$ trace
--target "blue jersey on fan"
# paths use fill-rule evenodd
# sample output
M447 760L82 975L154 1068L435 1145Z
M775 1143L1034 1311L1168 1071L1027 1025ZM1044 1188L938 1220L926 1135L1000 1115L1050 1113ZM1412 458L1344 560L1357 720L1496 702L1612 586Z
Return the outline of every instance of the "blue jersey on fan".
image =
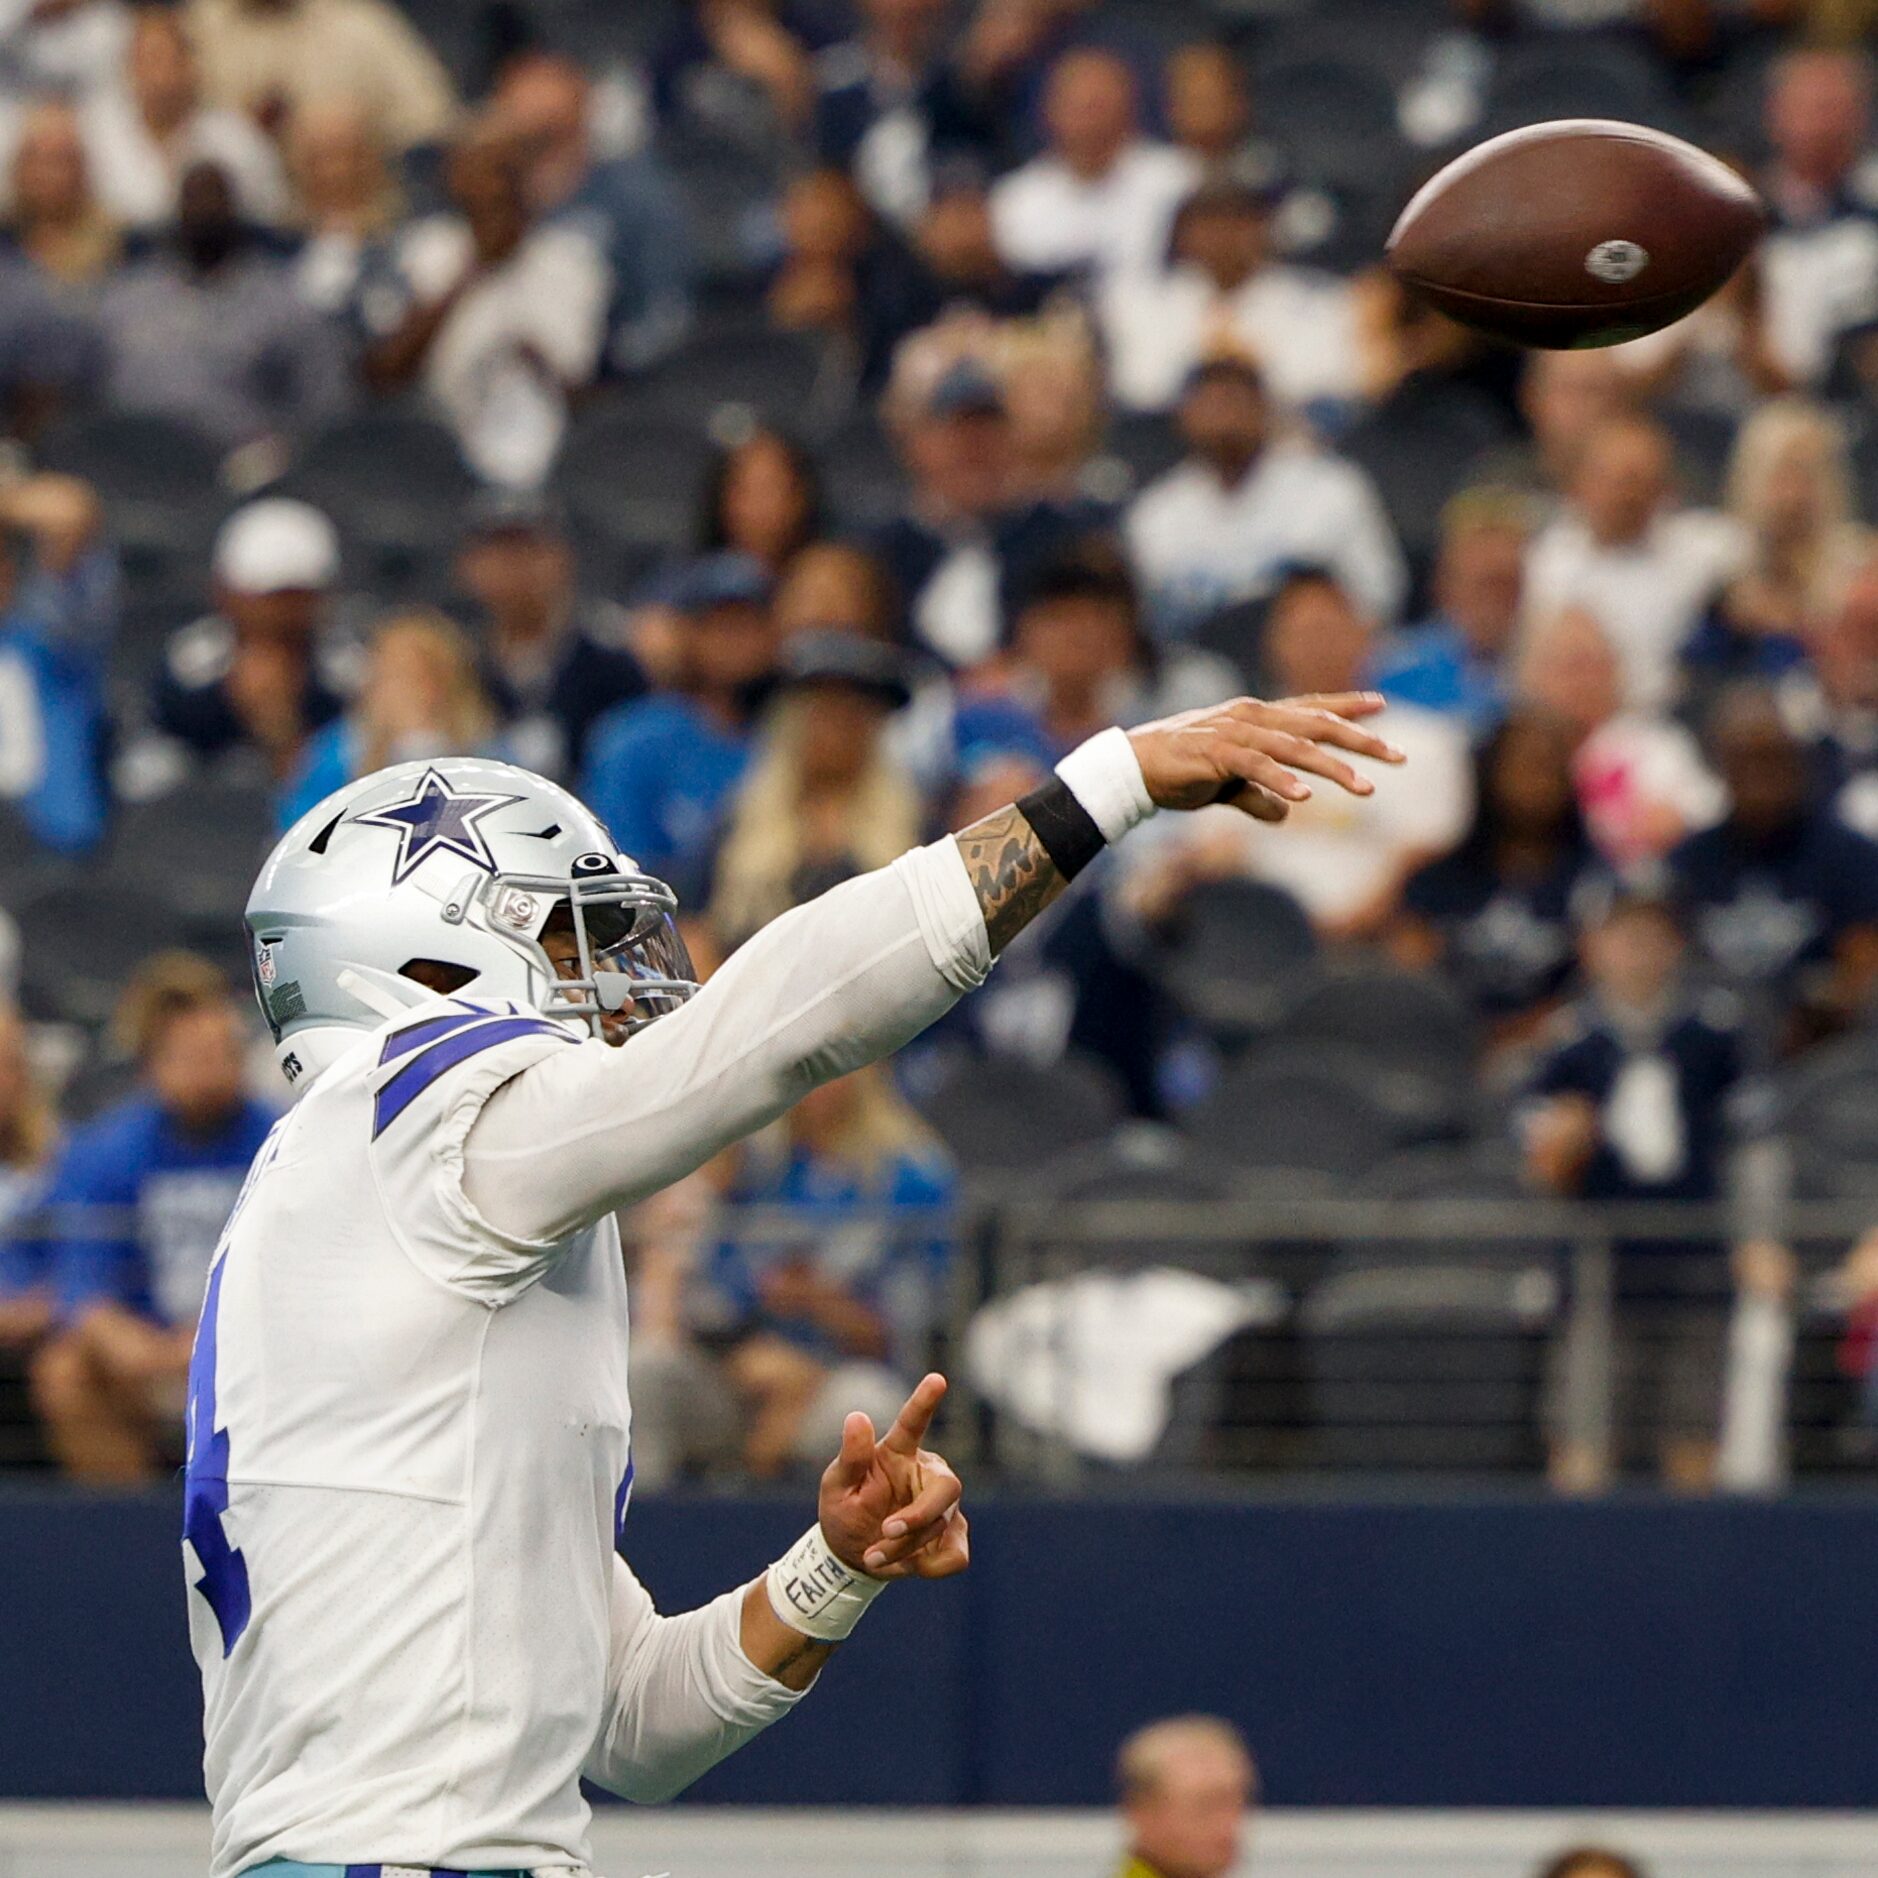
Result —
M152 1095L137 1094L72 1133L49 1183L44 1202L47 1236L43 1243L58 1314L68 1322L94 1303L112 1302L171 1326L193 1322L200 1308L212 1254L244 1176L275 1118L269 1110L252 1100L239 1105L220 1126L203 1135L187 1134Z

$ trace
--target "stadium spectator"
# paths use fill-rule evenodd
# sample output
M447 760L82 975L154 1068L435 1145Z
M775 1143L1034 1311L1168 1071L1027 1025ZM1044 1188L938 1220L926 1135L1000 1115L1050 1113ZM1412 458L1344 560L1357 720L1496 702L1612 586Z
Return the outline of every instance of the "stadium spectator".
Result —
M1232 667L1213 655L1181 647L1158 649L1143 630L1138 597L1124 558L1100 540L1079 546L1042 568L1026 589L1013 627L1009 681L1004 690L963 700L957 709L955 735L958 749L1005 747L1051 767L1090 736L1112 724L1130 726L1219 702L1239 690Z
M1793 380L1775 354L1769 326L1763 264L1758 254L1749 259L1710 301L1670 326L1612 348L1611 356L1640 402L1739 419L1761 398L1793 390Z
M862 390L875 394L889 376L901 340L964 308L994 318L1028 318L1043 309L1064 285L1064 275L1023 271L1007 265L994 238L989 194L981 168L968 159L953 157L935 167L927 205L902 241L877 246L857 270L858 342L861 352Z
M1182 395L1178 419L1187 452L1184 461L1145 488L1127 513L1126 536L1149 599L1150 620L1160 636L1181 637L1225 607L1269 597L1288 568L1306 563L1331 568L1364 609L1381 621L1393 619L1404 597L1408 577L1392 525L1368 479L1354 466L1303 439L1278 434L1262 375L1254 363L1240 354L1210 356L1193 372Z
M1765 1037L1790 1045L1843 1024L1861 1009L1878 969L1878 845L1844 824L1810 794L1806 753L1767 688L1742 683L1721 694L1705 730L1712 761L1727 790L1728 811L1716 825L1689 837L1669 855L1667 865L1705 957L1722 978L1751 999Z
M1068 51L1051 70L1043 109L1051 147L995 184L991 194L992 229L1000 252L1009 266L1036 274L1088 269L1098 273L1147 266L1163 256L1174 212L1197 178L1192 156L1141 134L1139 84L1126 61L1114 53L1091 48Z
M693 311L691 238L682 205L662 165L649 151L600 157L593 148L591 84L576 61L558 54L534 53L512 60L504 69L490 106L494 122L521 147L529 206L550 224L564 224L585 233L607 260L612 277L607 358L614 371L635 372L656 364L675 350L689 328Z
M1412 705L1394 705L1378 720L1381 733L1408 755L1407 769L1396 773L1353 760L1375 783L1375 793L1345 809L1326 788L1295 804L1282 824L1264 825L1231 809L1208 810L1190 818L1192 832L1167 830L1124 857L1125 903L1152 925L1169 919L1190 887L1208 878L1248 875L1289 891L1329 941L1376 938L1394 921L1405 886L1417 869L1450 850L1466 832L1473 809L1467 738L1454 721ZM1352 594L1321 569L1291 573L1272 600L1265 634L1265 661L1274 696L1299 696L1362 690L1373 649L1374 626Z
M1103 43L1095 0L976 0L967 25L939 78L935 108L937 139L946 149L967 151L1002 172L1035 155L1046 139L1044 103L1052 73L1062 54L1079 45Z
M1617 364L1614 350L1535 351L1526 355L1517 390L1518 408L1529 435L1524 443L1490 452L1472 477L1476 483L1509 487L1550 502L1563 496L1572 484L1580 457L1591 435L1604 425L1636 408L1639 394L1626 372Z
M1540 1867L1534 1878L1648 1878L1645 1868L1626 1856L1609 1849L1594 1847L1577 1847L1560 1854Z
M164 244L124 267L103 289L99 309L106 359L106 397L117 409L161 413L193 426L225 448L294 439L344 407L347 394L343 355L332 327L299 298L290 264L262 247L238 217L230 177L216 163L197 162L180 179L178 217Z
M479 679L473 647L459 627L439 613L414 612L395 615L379 625L369 645L362 682L352 709L311 736L281 795L278 820L283 830L346 783L390 764L447 756L481 755L508 758L512 752L497 732L497 718Z
M606 259L590 237L575 226L540 223L527 203L520 152L512 140L485 126L462 137L451 150L446 175L452 208L412 224L395 242L387 292L362 298L373 338L364 355L366 381L383 394L420 385L455 431L467 460L490 481L524 488L538 485L558 451L566 422L568 392L592 379L602 359L611 281Z
M95 490L75 478L43 473L0 490L0 800L12 802L30 833L50 850L72 854L93 848L105 834L109 805L104 763L109 730L105 692L106 668L118 617L119 583L116 556L101 539L102 516Z
M403 193L365 111L356 105L336 99L296 109L287 133L288 159L303 239L294 274L301 297L322 313L357 317L356 298L362 282L383 269L391 237L405 215Z
M1440 543L1432 580L1434 616L1386 641L1372 670L1372 682L1389 698L1458 717L1476 737L1492 729L1506 707L1509 664L1521 615L1525 558L1533 517L1528 500L1509 492L1477 488L1452 499L1442 514Z
M1252 102L1244 68L1228 47L1212 40L1177 47L1168 57L1163 72L1164 113L1172 142L1192 157L1198 174L1214 182L1226 179L1267 192L1276 184L1282 160L1266 140L1253 138Z
M708 916L719 942L730 951L778 915L856 874L887 864L918 842L924 823L923 805L913 781L890 753L884 734L889 717L911 700L902 658L895 648L850 632L800 634L783 649L779 692L765 717L749 770L726 805L722 838L715 860Z
M839 39L823 14L803 0L693 0L686 18L652 63L654 101L661 121L717 134L743 145L769 149L806 128L815 99L814 55Z
M1337 278L1277 261L1271 250L1272 197L1234 180L1206 183L1182 204L1173 223L1168 253L1147 267L1109 275L1099 288L1098 311L1116 402L1129 409L1164 411L1175 405L1194 370L1209 353L1229 347L1256 359L1274 401L1286 407L1350 403L1364 393L1364 344L1351 287Z
M96 288L118 261L124 247L122 232L97 198L77 112L65 103L42 103L26 113L13 153L8 241L58 301L74 311L96 307Z
M910 226L927 209L934 136L927 93L937 77L947 13L947 0L858 0L860 30L854 38L828 50L816 61L812 141L818 160L851 173L872 210L896 226Z
M213 161L227 173L243 216L252 221L278 224L284 217L288 199L278 151L253 120L236 110L203 103L197 59L184 16L173 6L145 4L136 8L121 83L94 91L82 104L79 121L97 197L105 210L126 228L149 229L165 226L176 217L181 175L196 162Z
M151 1477L180 1424L186 1370L212 1253L243 1177L274 1117L244 1093L244 1029L230 990L218 970L192 955L169 953L151 959L127 988L118 1019L120 1042L138 1064L144 1086L124 1102L73 1132L50 1179L45 1204L53 1245L54 1330L34 1363L34 1393L53 1450L67 1471L80 1479L125 1483Z
M642 694L647 683L636 659L623 647L624 621L612 605L588 602L579 592L574 551L560 513L543 498L491 492L474 509L456 561L456 584L473 603L482 674L515 761L555 778L576 776L585 764L592 728L607 711Z
M853 180L843 171L821 167L794 177L783 194L780 216L783 255L768 288L766 306L771 323L783 329L825 333L843 338L857 334L867 318L868 287L882 243L879 228Z
M1595 861L1573 787L1571 729L1541 712L1521 708L1505 719L1478 754L1473 824L1454 851L1412 875L1389 943L1398 960L1418 968L1439 967L1493 1026L1495 1043L1519 1041L1564 989L1574 961L1573 899Z
M743 1150L726 1197L725 1230L701 1274L702 1316L714 1340L726 1346L725 1369L748 1417L742 1462L749 1474L768 1476L818 1460L850 1411L891 1412L905 1373L921 1368L950 1267L956 1180L947 1158L877 1065L812 1091L778 1127L779 1141L756 1140Z
M1775 677L1804 661L1807 618L1825 569L1846 551L1854 512L1849 457L1843 430L1828 413L1805 400L1790 398L1764 402L1741 429L1728 476L1728 509L1747 543L1744 564L1683 652L1693 678L1709 686L1734 677Z
M56 96L81 100L118 80L128 37L128 16L122 0L39 0L35 3L9 5L0 17L0 94L5 99Z
M1520 1120L1530 1175L1550 1192L1604 1202L1719 1202L1728 1140L1728 1102L1745 1065L1738 1006L1723 993L1697 991L1686 972L1684 931L1675 906L1658 891L1613 886L1586 918L1579 945L1587 991L1559 1019L1533 1070ZM1551 1417L1552 1479L1563 1491L1597 1491L1634 1454L1652 1456L1670 1485L1699 1490L1709 1483L1719 1420L1727 1261L1711 1238L1622 1241L1616 1248L1615 1309L1611 1349L1611 1444L1581 1426L1564 1364Z
M1535 618L1572 606L1586 606L1603 622L1620 657L1626 702L1655 710L1673 701L1678 685L1678 660L1715 595L1739 572L1749 551L1740 526L1713 511L1676 508L1672 502L1672 452L1665 433L1645 417L1608 420L1587 437L1571 477L1569 505L1533 540L1526 568L1526 604Z
M703 553L726 551L749 555L779 579L795 556L822 532L823 507L817 466L812 456L797 442L774 429L759 428L738 442L719 450L705 485L698 548Z
M390 0L187 0L187 18L202 64L205 90L213 102L247 112L268 134L278 136L294 111L342 99L364 109L378 139L400 153L444 139L455 113L455 94L439 59Z
M39 1231L37 1205L42 1179L57 1137L57 1116L53 1101L32 1061L26 1027L16 1007L0 1003L0 1385L10 1393L18 1377L7 1358L35 1343L51 1322L50 1247Z
M751 751L753 715L774 674L776 655L771 582L761 565L736 554L718 554L687 565L674 576L662 599L681 624L670 688L613 709L592 727L581 795L641 867L674 885L687 905L702 900L710 847L721 813L743 774Z
M1596 615L1582 608L1565 608L1531 627L1519 654L1515 688L1516 699L1552 714L1568 727L1575 743L1573 770L1582 812L1598 852L1621 872L1659 858L1691 831L1713 823L1723 813L1724 795L1690 731L1675 719L1623 705L1621 666L1609 635Z
M912 494L902 515L877 533L870 544L889 570L899 590L913 638L952 667L971 666L988 657L1002 641L1014 597L1031 571L1078 533L1086 516L1045 501L1025 501L1017 490L1018 467L1005 393L995 373L968 352L948 358L943 334L921 335L904 348L889 397L888 418L912 479Z
M1106 417L1102 364L1086 321L1068 309L1058 315L1002 323L993 349L1010 423L1016 489L1029 501L1050 503L1069 514L1083 513L1091 523L1108 520L1109 508L1092 489L1092 461L1102 441Z
M1824 380L1842 332L1878 319L1878 195L1869 148L1872 74L1864 51L1805 48L1784 53L1774 67L1767 97L1765 129L1773 160L1758 180L1775 222L1760 251L1771 351L1791 383L1816 389Z
M215 612L179 631L170 641L153 699L152 724L197 759L216 759L240 748L258 752L276 779L289 775L307 736L339 715L346 676L336 643L321 634L340 569L338 536L328 518L308 504L286 498L265 498L236 511L218 533L213 556Z
M1117 1784L1128 1846L1118 1878L1227 1878L1240 1868L1258 1799L1258 1771L1242 1735L1231 1723L1211 1715L1184 1715L1152 1722L1127 1738L1117 1758Z
M899 639L898 610L892 580L881 562L861 546L846 542L815 541L802 548L791 560L774 595L777 635L784 643L801 633L819 629L856 631L873 638Z
M1843 566L1828 571L1808 623L1809 666L1783 683L1782 698L1811 742L1814 797L1863 834L1878 840L1878 546L1866 541L1848 555Z

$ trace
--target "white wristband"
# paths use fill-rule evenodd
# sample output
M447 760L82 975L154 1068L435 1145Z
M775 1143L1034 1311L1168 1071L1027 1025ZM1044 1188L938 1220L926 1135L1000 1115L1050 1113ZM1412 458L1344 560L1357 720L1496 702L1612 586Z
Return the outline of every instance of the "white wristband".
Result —
M1155 813L1138 757L1126 732L1113 727L1084 742L1056 765L1056 773L1087 812L1110 845Z
M835 1555L817 1522L769 1569L766 1582L771 1607L780 1622L804 1635L824 1642L837 1642L847 1637L887 1582L853 1570Z

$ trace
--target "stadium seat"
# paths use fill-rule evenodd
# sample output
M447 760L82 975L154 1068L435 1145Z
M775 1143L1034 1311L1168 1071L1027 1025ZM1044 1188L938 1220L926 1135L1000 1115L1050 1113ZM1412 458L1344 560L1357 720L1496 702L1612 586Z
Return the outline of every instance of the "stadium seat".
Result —
M1030 1180L1038 1167L1068 1151L1103 1139L1119 1120L1122 1109L1121 1091L1112 1076L1098 1065L1073 1057L1045 1069L1009 1057L961 1055L942 1066L933 1088L923 1093L918 1106L970 1178L995 1187L1003 1175Z
M1791 1068L1780 1080L1775 1092L1774 1131L1821 1165L1878 1168L1878 1048L1878 1037L1860 1033L1817 1051Z
M179 917L190 944L211 951L225 964L232 957L245 976L246 949L240 917L258 867L272 843L276 830L273 792L265 781L231 765L188 778L171 792L121 810L111 848L114 871L150 898L160 898Z
M1686 129L1686 117L1663 80L1659 66L1631 45L1588 35L1546 35L1505 51L1489 79L1480 135L1487 136L1545 120L1582 117L1621 119L1672 131Z
M1341 449L1371 476L1416 570L1425 572L1436 546L1440 513L1451 496L1464 484L1475 459L1508 436L1504 418L1484 397L1459 387L1409 380L1389 401L1369 414L1346 434Z
M1296 173L1309 180L1359 182L1407 162L1398 140L1394 93L1387 79L1363 62L1320 47L1317 51L1261 63L1257 82L1257 112L1261 130L1279 143Z
M1240 1171L1289 1170L1335 1177L1357 1176L1401 1140L1392 1117L1373 1095L1364 1063L1337 1053L1325 1053L1316 1058L1247 1058L1229 1066L1202 1102L1182 1120L1182 1130L1199 1150Z
M705 286L754 294L756 278L775 245L774 206L780 186L779 178L760 152L706 140L667 136L661 138L659 148L686 209L695 262Z
M1115 458L1126 470L1130 487L1139 489L1175 467L1182 459L1185 449L1173 416L1155 412L1119 413L1111 420L1103 446L1103 454Z
M19 927L22 944L21 1004L30 1018L64 1021L95 1030L108 1022L131 976L151 953L189 942L187 926L163 897L147 894L117 894L108 918L98 877L89 875L62 878L23 895L9 907Z
M893 442L873 413L857 409L838 430L817 445L815 455L829 508L838 524L846 530L863 531L890 521L903 511L908 486L906 476Z
M1176 921L1149 954L1146 968L1182 1010L1214 1038L1231 1044L1271 1026L1296 994L1298 978L1317 956L1317 939L1308 917L1293 897L1281 889L1254 880L1228 880L1201 884L1182 903Z
M556 484L580 529L620 547L683 553L694 545L703 493L713 457L712 445L692 427L634 402L598 404L577 418L556 471Z
M1735 441L1737 427L1734 419L1720 412L1667 406L1653 413L1669 435L1673 446L1678 480L1685 497L1694 504L1713 505L1723 500L1728 465Z
M700 333L680 353L660 366L646 381L647 394L663 415L675 422L721 437L754 419L805 434L825 433L844 417L852 401L851 377L827 344L816 335L766 330L739 334Z
M42 467L83 478L98 489L127 580L133 584L175 584L196 568L206 567L209 544L229 501L219 484L221 451L193 427L167 417L129 413L96 413L54 427L43 440L38 454Z
M1261 1041L1261 1050L1305 1058L1323 1050L1347 1053L1367 1065L1370 1099L1394 1118L1396 1139L1403 1143L1453 1138L1467 1132L1474 1103L1478 1028L1466 1004L1440 979L1383 966L1346 965L1322 972L1301 988Z

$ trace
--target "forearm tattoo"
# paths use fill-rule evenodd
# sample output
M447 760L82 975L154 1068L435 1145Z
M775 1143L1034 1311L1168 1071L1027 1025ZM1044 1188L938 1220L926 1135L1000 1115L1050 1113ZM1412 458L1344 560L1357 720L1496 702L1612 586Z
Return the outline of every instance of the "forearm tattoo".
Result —
M965 829L955 837L985 917L992 952L997 955L1063 891L1066 883L1030 825L1014 804Z

